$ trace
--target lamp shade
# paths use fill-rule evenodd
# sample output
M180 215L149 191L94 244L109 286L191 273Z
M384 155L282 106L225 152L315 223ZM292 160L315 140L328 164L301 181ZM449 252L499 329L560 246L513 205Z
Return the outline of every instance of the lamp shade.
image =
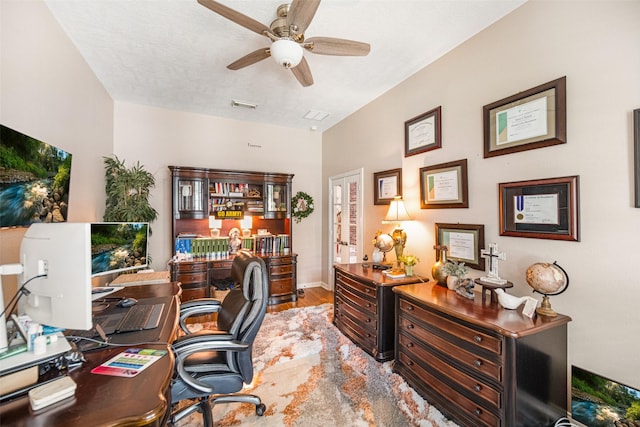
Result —
M303 49L299 44L291 40L285 39L281 39L272 43L270 50L271 57L280 65L286 68L292 68L297 66L303 58Z
M244 229L251 229L253 225L252 218L252 216L246 215L245 215L243 219L241 221L241 227Z
M222 220L216 219L215 216L209 216L209 228L212 229L217 229L221 228L222 224Z
M402 221L407 221L412 220L407 211L401 196L397 196L390 202L390 206L386 216L382 222L385 223L399 223Z

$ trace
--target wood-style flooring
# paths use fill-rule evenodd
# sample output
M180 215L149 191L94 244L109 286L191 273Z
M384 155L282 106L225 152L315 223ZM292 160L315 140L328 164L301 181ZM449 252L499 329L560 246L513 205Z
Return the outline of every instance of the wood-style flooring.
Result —
M296 307L304 307L320 305L326 303L333 303L333 292L326 290L321 287L315 287L311 288L307 288L303 289L304 295L298 294L297 302L288 302L277 304L267 306L267 312L277 312Z

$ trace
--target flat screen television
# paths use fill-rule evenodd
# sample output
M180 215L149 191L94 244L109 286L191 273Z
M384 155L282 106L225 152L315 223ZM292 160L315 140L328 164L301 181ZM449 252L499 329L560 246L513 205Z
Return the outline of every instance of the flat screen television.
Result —
M572 418L589 427L614 427L618 421L622 425L633 425L630 423L640 423L640 390L610 379L603 376L576 366L572 366L571 379L572 388L571 411Z
M0 177L0 227L28 227L31 223L46 222L66 222L67 218L72 157L70 153L0 124L0 168L4 169Z
M148 246L149 224L140 222L126 222L118 223L113 222L109 223L91 223L91 276L98 276L115 273L119 273L141 269L148 267Z

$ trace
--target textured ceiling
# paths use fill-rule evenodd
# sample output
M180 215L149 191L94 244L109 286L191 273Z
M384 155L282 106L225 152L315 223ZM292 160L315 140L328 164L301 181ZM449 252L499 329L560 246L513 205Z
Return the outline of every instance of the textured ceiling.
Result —
M315 83L309 87L303 88L289 71L282 68L269 58L239 71L228 71L227 65L254 50L269 46L269 40L216 14L192 0L45 0L54 15L113 99L118 101L234 119L268 123L287 127L308 129L315 125L318 131L324 131L521 5L527 0L323 0L305 34L307 38L317 36L344 38L371 43L371 53L364 57L349 57L318 55L305 52ZM276 8L286 0L219 0L224 4L268 26L276 17ZM329 113L323 121L304 119L309 110ZM230 106L233 99L259 105L257 109L244 109Z

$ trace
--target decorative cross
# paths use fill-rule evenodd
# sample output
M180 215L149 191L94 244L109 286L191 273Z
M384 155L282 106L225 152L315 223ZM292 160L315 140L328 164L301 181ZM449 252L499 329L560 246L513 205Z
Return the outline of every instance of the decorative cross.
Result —
M489 249L481 249L481 257L487 259L489 264L487 271L487 276L480 279L481 280L487 282L501 285L507 283L507 280L500 278L498 274L498 260L506 260L506 253L498 251L498 245L495 243L489 243Z

